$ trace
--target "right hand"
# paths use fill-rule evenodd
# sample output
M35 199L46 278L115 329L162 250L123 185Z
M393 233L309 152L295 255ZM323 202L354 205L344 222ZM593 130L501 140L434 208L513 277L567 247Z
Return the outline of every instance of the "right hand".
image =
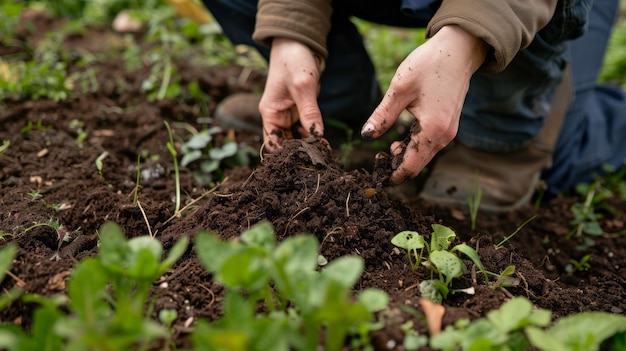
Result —
M305 137L311 134L322 138L324 131L323 122L317 99L319 89L320 67L318 59L308 46L294 40L283 38L274 38L272 42L267 80L264 93L260 102L259 107L263 122L263 133L265 148L270 152L278 149L284 140L293 138L292 128L299 119L301 125L300 134Z

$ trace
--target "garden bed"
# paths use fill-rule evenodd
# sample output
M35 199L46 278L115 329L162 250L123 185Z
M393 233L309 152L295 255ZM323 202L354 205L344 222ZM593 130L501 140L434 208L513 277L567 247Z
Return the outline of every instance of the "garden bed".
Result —
M616 196L604 200L599 223L604 235L572 235L573 206L587 199L576 195L543 200L537 208L530 206L501 216L479 212L473 230L467 209L450 209L416 199L417 185L405 184L399 189L384 186L384 172L374 166L348 170L340 163L337 151L331 153L319 139L288 142L280 153L251 158L251 165L225 170L226 179L217 186L199 184L191 166L179 169L182 214L175 217L176 177L165 120L171 126L179 159L184 142L190 138L188 125L198 130L220 124L204 117L210 116L216 104L230 94L263 88L263 71L250 71L234 64L199 68L179 60L174 63L182 83L197 81L199 88L210 96L205 112L193 98L149 100L141 86L150 74L149 68L127 72L123 59L113 56L97 67L98 90L56 101L50 99L6 100L0 107L0 141L9 140L10 146L0 154L0 228L3 246L15 242L20 249L2 285L6 290L18 285L26 292L49 297L66 292L66 281L79 261L98 254L98 230L107 220L119 224L129 238L152 234L169 250L183 235L193 239L200 230L212 232L229 241L260 222L270 221L279 241L300 233L311 233L321 245L319 253L330 262L345 255L357 255L364 260L364 270L353 291L376 287L389 294L389 308L375 315L386 325L373 333L372 342L377 349L400 348L405 336L401 325L410 320L420 335L428 335L428 327L421 318L419 282L429 278L428 270L412 270L405 251L390 243L395 234L408 229L429 237L434 223L452 228L457 236L453 244L464 243L475 248L487 271L499 274L510 265L516 266L512 287L490 287L472 273L473 262L464 260L470 271L453 281L452 289L474 287L475 294L451 293L445 300L444 327L461 318L478 319L517 295L528 298L537 307L550 310L554 319L586 311L600 311L626 315L626 201ZM174 342L180 347L189 347L189 335L198 319L215 320L221 316L224 287L214 281L191 248L149 290L155 302L151 310L155 319L161 309L175 309ZM106 29L97 28L65 40L69 51L78 53L100 51L90 43L118 43L122 36ZM37 305L17 300L1 312L1 321L29 328ZM245 131L226 127L213 138L217 146L231 139L259 150L261 139ZM46 224L61 224L71 239L59 242L58 229ZM43 27L23 38L28 41L49 28ZM4 47L0 52L14 54L11 48Z

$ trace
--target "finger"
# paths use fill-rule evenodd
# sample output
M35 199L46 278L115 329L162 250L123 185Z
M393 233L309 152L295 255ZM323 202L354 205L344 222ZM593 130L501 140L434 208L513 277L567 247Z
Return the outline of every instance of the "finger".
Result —
M430 161L434 155L432 148L425 147L422 151L420 147L421 141L419 135L412 135L408 144L398 143L392 144L391 151L395 158L399 159L399 165L392 174L390 179L391 183L396 185L402 183L407 179L417 176L421 171Z
M294 138L291 131L292 121L291 123L293 117L291 117L293 109L288 109L284 111L275 111L266 115L269 116L263 119L263 133L265 149L272 153L280 147L284 140L290 139Z
M293 97L295 104L297 107L297 114L304 131L303 136L313 135L317 137L322 137L324 134L324 129L322 116L317 101L317 82L313 84L308 84L295 92Z
M386 132L396 121L398 117L406 107L409 104L400 98L400 92L393 88L393 82L392 84L380 103L361 129L361 135L366 139L376 139Z

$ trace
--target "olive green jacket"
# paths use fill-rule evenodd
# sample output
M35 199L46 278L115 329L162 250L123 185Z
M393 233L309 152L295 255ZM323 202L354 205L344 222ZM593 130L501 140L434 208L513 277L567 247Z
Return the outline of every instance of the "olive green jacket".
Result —
M484 40L492 49L480 70L484 72L500 72L509 64L517 52L527 47L533 39L536 33L551 20L558 0L443 0L439 8L427 26L427 37L431 37L445 25L458 25L471 34ZM322 59L327 58L326 38L330 29L330 19L332 12L331 0L259 0L255 31L252 38L259 43L269 46L273 37L282 37L296 40L307 45Z

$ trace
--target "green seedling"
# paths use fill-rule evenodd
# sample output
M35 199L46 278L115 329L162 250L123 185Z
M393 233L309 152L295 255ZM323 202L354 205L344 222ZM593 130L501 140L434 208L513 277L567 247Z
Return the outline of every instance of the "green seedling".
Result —
M104 180L104 177L102 172L103 170L103 162L106 157L108 157L109 153L106 151L104 151L96 158L95 163L96 167L98 171L99 176L101 180Z
M0 144L0 154L7 150L9 147L11 143L10 140L3 140L2 144Z
M503 245L516 235L529 223L536 218L536 215L534 215L528 219L521 224L521 225L517 227L515 231L503 239L502 241L495 245L495 249L497 250L503 247Z
M84 141L85 141L88 135L87 131L84 128L84 122L80 120L76 119L72 119L69 123L69 128L75 131L76 135L76 139L75 139L77 147L81 149L82 149L84 145Z
M585 254L580 260L570 259L568 264L565 266L565 270L568 276L572 276L575 272L580 272L590 270L591 266L590 262L591 254Z
M470 213L471 229L473 232L476 228L477 218L480 205L482 198L482 189L478 180L478 174L476 174L476 181L474 186L470 190L467 201L468 201L469 213Z
M34 313L32 326L28 334L21 330L8 325L0 325L0 348L11 351L32 350L143 350L156 349L159 340L171 340L171 326L176 314L170 310L157 311L161 324L149 317L151 309L147 307L150 287L187 251L188 239L184 237L174 244L165 259L162 245L158 240L145 236L126 239L120 227L107 221L99 230L100 242L98 255L84 259L74 267L67 284L67 296L54 296L47 298L33 295L25 296L24 302L40 304ZM4 252L0 252L0 267L4 268L5 261Z
M433 224L430 245L426 242L423 236L414 231L404 231L397 234L391 241L394 245L407 250L410 267L415 270L422 265L428 268L431 273L431 279L422 281L419 286L423 297L439 303L447 297L452 280L459 277L466 272L467 268L461 259L455 254L460 251L473 261L476 266L484 275L486 284L488 284L487 273L475 250L466 244L459 244L449 249L449 247L456 237L454 231L444 225ZM436 273L438 279L433 278Z
M29 139L29 132L35 130L39 130L43 131L48 130L52 130L52 126L48 126L43 124L42 120L39 120L35 123L31 122L33 121L28 121L26 126L22 127L20 130L22 135L24 139Z
M447 326L445 330L431 338L430 345L434 349L446 351L468 350L494 351L499 350L522 351L527 349L531 346L524 334L524 328L530 326L546 327L551 321L551 312L546 310L534 309L532 303L524 298L518 297L504 303L498 310L490 311L485 318L480 318L471 322L466 319L461 319L455 322L453 326Z
M34 190L27 193L27 194L31 199L35 200L43 197L43 195L39 192Z
M57 236L58 245L54 255L49 259L52 260L58 261L62 259L59 255L59 251L63 243L64 242L68 242L71 240L71 236L69 232L58 220L51 219L47 222L43 223L37 223L31 226L24 229L24 233L25 233L35 228L40 227L47 227L52 228L55 232Z
M214 136L222 132L221 127L212 127L199 132L193 131L192 137L182 145L181 149L184 155L181 160L181 167L186 167L192 164L198 164L199 169L192 171L195 179L202 185L210 185L214 186L216 182L222 181L224 177L223 169L245 166L248 166L250 162L249 157L259 155L255 150L244 144L238 144L234 141L227 139L220 147L214 143Z
M318 242L314 236L302 234L287 238L277 245L273 227L267 222L263 222L242 233L239 241L222 241L214 234L204 232L196 235L195 250L202 263L213 275L215 281L224 285L227 290L224 300L224 316L213 324L200 321L191 338L197 350L214 349L237 350L316 350L323 346L324 350L334 351L342 349L347 335L356 333L360 335L367 334L364 329L371 328L372 313L386 308L388 301L387 293L374 289L364 289L354 299L350 291L359 278L363 268L363 259L357 256L345 256L332 261L318 271ZM258 313L259 302L263 303L267 313ZM320 331L325 331L325 336L321 337Z

